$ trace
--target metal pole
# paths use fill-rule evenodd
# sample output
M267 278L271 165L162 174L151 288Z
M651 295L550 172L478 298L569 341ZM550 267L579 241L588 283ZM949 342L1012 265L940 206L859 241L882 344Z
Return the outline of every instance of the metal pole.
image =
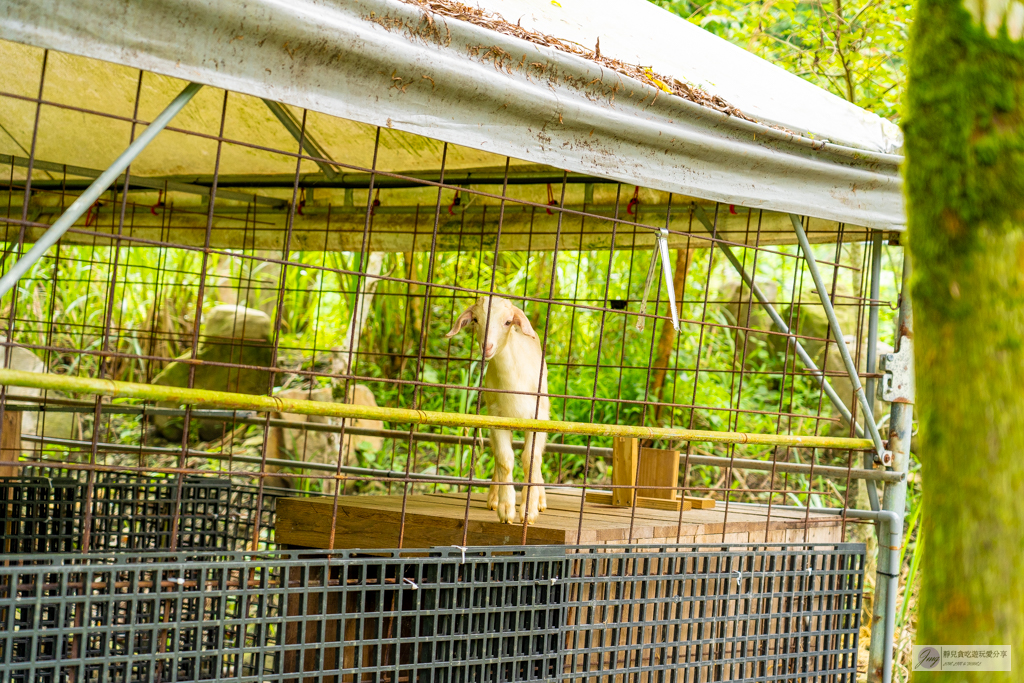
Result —
M906 505L906 478L898 482L886 483L883 496L882 509L895 515L892 520L880 522L877 575L873 608L868 676L871 682L890 683L892 676L896 605L898 594L900 569L899 558L900 544L894 543L887 548L883 547L881 540L887 535L891 537L901 536ZM892 455L892 467L894 472L908 472L912 431L914 395L913 386L911 382L902 395L891 403L889 445ZM905 249L897 340L897 353L906 344L912 344L913 334L912 304L910 293L911 264L909 255Z
M263 99L265 104L279 121L309 155L316 158L315 162L324 174L328 180L334 180L338 175L338 171L331 165L318 159L332 160L326 152L310 135L284 106L272 100Z
M867 359L867 368L869 372L875 372L878 367L877 351L878 339L878 328L880 285L882 250L882 231L873 231L872 236L869 315ZM878 492L873 485L866 485L871 509L875 511L879 510ZM866 393L874 405L876 379L870 376L866 381ZM872 467L873 456L869 453L865 453L863 467L867 469Z
M872 448L870 440L839 437L764 434L625 425L571 422L430 411L326 402L135 383L112 380L0 369L0 385L34 388L92 395L115 396L152 401L165 401L208 408L251 410L342 418L380 420L403 423L587 435L610 437L614 436L713 443L736 443L805 448L834 448L848 450L862 450Z
M26 254L6 273L0 279L0 298L7 294L17 282L64 234L117 179L146 147L188 103L201 88L202 84L190 83L142 133L68 208L51 226Z
M803 364L808 368L836 409L846 420L852 424L858 437L864 438L863 428L853 420L851 413L826 378L824 372L820 370L800 343L793 337L789 337L787 342L794 345L796 354ZM760 303L775 325L784 334L790 334L789 328L768 299L754 282L752 277L747 273L742 264L727 245L719 243L718 247L724 254ZM700 205L694 204L694 213L710 232L714 231L713 225Z
M864 412L864 419L870 437L874 443L880 461L884 463L885 448L875 422L871 403L866 396L855 364L847 346L837 317L828 295L826 287L818 269L815 257L799 217L789 214L806 261L831 327L838 343L839 350L855 392Z

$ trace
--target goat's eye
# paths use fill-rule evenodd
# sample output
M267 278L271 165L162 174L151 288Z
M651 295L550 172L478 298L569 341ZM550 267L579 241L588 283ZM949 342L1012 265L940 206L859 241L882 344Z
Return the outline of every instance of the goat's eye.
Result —
M505 323L506 326L511 326L513 321L511 320L510 320Z
M473 317L472 319L472 323L474 323L474 324L478 322L476 317Z

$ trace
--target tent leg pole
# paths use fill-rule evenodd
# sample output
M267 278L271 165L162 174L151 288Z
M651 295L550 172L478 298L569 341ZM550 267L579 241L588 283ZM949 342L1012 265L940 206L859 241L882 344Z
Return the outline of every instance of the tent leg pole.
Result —
M42 257L118 178L147 146L188 103L201 88L202 84L190 83L142 133L68 208L50 227L25 255L6 273L0 279L0 298L7 294L24 274Z
M872 682L890 683L893 669L896 603L898 596L900 569L900 550L906 501L907 484L905 479L898 483L886 483L883 496L882 509L891 512L898 521L879 523L878 565L872 617L868 680ZM911 389L909 396L891 402L889 444L893 456L892 467L895 472L907 472L909 468L914 396ZM909 255L905 253L896 344L913 338L912 306L909 285L911 269ZM888 547L882 544L885 538L890 539Z
M867 368L869 372L876 372L878 365L877 353L878 339L878 325L879 311L877 302L880 295L880 284L882 253L882 231L872 231L871 257L869 318L867 358ZM879 505L877 489L873 486L867 485L867 491L871 509L875 511L879 510ZM876 380L872 377L867 379L865 383L867 396L874 402ZM865 453L863 467L870 469L873 465L873 457L871 453Z
M839 351L846 368L856 396L862 407L868 434L874 443L880 460L884 461L883 456L885 449L874 419L873 409L861 383L857 369L849 350L820 272L810 244L799 217L793 214L789 214L795 230L808 267L838 346Z
M823 371L819 369L799 341L795 337L789 336L788 343L794 346L797 356L819 384L836 409L846 420L852 424L858 437L864 438L863 428L852 419L851 413L828 381ZM790 329L768 299L754 282L730 248L723 243L715 244L726 257L770 318L777 329L784 334L790 335ZM701 206L694 203L694 214L711 233L715 233L714 226Z

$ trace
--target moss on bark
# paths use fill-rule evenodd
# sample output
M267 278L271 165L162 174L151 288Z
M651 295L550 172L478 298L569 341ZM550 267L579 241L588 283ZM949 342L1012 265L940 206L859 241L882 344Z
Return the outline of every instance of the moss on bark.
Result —
M944 683L962 680L1019 681L1024 648L1024 282L1024 45L1009 39L1004 28L994 38L974 22L959 0L921 0L912 38L906 121L906 179L911 253L913 257L920 449L929 504L925 527L927 541L917 642L924 644L999 644L1013 647L1015 673L942 673ZM916 680L931 680L934 674L920 674Z

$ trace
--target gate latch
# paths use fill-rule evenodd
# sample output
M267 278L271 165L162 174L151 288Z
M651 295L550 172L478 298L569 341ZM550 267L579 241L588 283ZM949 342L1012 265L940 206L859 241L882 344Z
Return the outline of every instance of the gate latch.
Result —
M883 375L878 385L878 397L885 402L914 403L915 397L915 389L913 355L913 340L905 336L901 338L898 351L884 355L880 358L879 370Z

